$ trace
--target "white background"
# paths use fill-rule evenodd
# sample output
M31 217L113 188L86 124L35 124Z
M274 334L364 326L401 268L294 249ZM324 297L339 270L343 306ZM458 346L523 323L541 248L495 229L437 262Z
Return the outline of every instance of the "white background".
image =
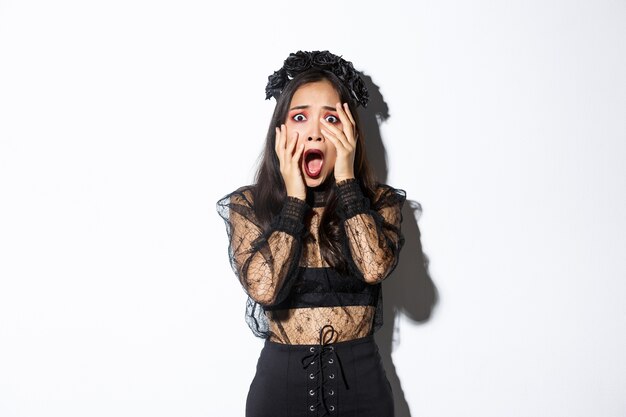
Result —
M264 100L265 81L291 51L327 49L352 61L378 88L379 102L387 104L390 116L368 132L388 183L408 192L404 229L407 241L399 267L384 285L386 324L377 337L394 390L398 417L554 417L626 417L626 168L626 2L618 0L578 1L558 0L373 2L237 2L215 5L205 1L55 1L1 0L0 5L0 417L242 416L248 388L263 341L252 336L243 319L245 296L228 264L225 226L214 210L217 198L251 181L275 102Z

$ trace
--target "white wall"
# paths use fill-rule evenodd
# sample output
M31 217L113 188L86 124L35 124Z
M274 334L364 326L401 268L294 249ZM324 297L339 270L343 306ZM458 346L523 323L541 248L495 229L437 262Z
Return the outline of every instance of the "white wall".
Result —
M240 416L262 342L251 335L243 320L245 298L227 262L225 227L213 208L217 198L250 181L274 104L263 99L266 79L292 50L328 49L352 61L376 83L391 116L369 135L386 149L387 182L405 190L419 211L404 210L407 242L400 266L385 284L387 325L377 336L397 397L398 417L506 416L623 417L626 413L626 256L626 172L623 164L626 157L626 4L622 1L464 1L298 3L286 1L211 5L203 1L0 1L0 416L7 417Z

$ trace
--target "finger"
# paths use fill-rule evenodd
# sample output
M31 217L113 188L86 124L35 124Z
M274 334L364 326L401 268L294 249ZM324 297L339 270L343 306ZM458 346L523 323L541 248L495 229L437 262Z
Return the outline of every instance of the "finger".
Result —
M344 103L344 108L345 106L346 113L351 121L352 125L352 129L353 135L356 142L359 139L355 120L352 114L349 106L348 103Z
M283 149L286 149L288 144L288 133L287 126L284 124L281 125L281 129L282 141Z
M293 132L289 141L286 148L286 155L291 156L292 156L296 145L298 141L298 132Z
M346 150L345 144L334 135L330 132L322 128L320 131L328 141L329 139L333 145L334 145L338 152Z
M287 144L287 128L285 124L281 124L280 129L280 134L281 138L280 147L281 162L284 164L287 159L287 154L286 150Z
M280 161L281 155L280 151L281 133L279 127L275 127L275 151Z
M346 113L348 116L353 126L357 126L356 125L355 121L351 113L348 103L344 103L343 105Z
M322 123L322 129L324 129L328 132L335 136L337 139L341 141L344 146L348 145L350 143L343 131L337 127L323 119L320 119Z
M282 133L282 126L280 126L276 128L277 133L276 144L276 151L279 156L282 157L282 150L284 146L282 142L283 138Z
M345 135L349 143L354 143L354 123L352 119L348 115L343 108L340 103L336 103L336 108L339 118L342 124L342 128Z
M327 130L327 131L331 132L337 136L339 137L343 134L343 130L339 128L335 125L329 122L322 118L320 118L320 120L323 126L321 126Z
M303 153L305 145L303 144L305 143L301 143L296 149L296 150L292 158L292 160L298 167L300 166L299 163L298 163Z

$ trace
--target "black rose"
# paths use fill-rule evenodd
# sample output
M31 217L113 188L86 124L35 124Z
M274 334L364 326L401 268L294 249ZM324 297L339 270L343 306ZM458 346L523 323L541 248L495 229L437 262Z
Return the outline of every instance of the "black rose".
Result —
M291 53L289 57L285 60L283 68L286 70L289 77L293 77L303 71L307 69L311 66L311 58L309 53L301 51L296 52L298 53Z
M290 79L311 68L317 68L332 72L350 92L352 97L357 104L366 107L369 100L369 95L366 87L360 75L354 68L352 63L326 50L312 52L300 51L291 54L284 62L283 68L275 72L268 79L268 83L266 87L266 98L275 97L281 94L283 89Z
M276 71L268 77L268 82L265 89L266 93L266 99L268 99L275 95L277 95L281 92L285 85L287 80L286 74L285 70L281 68L280 70Z
M369 100L369 94L367 89L361 77L357 76L353 81L351 90L352 90L358 103L360 103L364 108L368 106L367 105Z
M328 51L314 51L312 59L313 65L324 67L331 67L338 63L341 58L333 54Z
M347 81L351 79L352 77L352 72L348 66L346 65L346 61L345 61L341 59L336 63L334 64L331 70L335 75L343 81Z

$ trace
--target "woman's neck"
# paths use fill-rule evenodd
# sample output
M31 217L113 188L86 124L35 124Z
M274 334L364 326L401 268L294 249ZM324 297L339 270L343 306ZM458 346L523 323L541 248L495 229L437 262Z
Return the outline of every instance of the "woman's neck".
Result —
M334 186L335 182L333 178L329 178L323 183L316 187L307 187L307 195L306 200L308 204L312 207L322 207L326 205L328 195Z

